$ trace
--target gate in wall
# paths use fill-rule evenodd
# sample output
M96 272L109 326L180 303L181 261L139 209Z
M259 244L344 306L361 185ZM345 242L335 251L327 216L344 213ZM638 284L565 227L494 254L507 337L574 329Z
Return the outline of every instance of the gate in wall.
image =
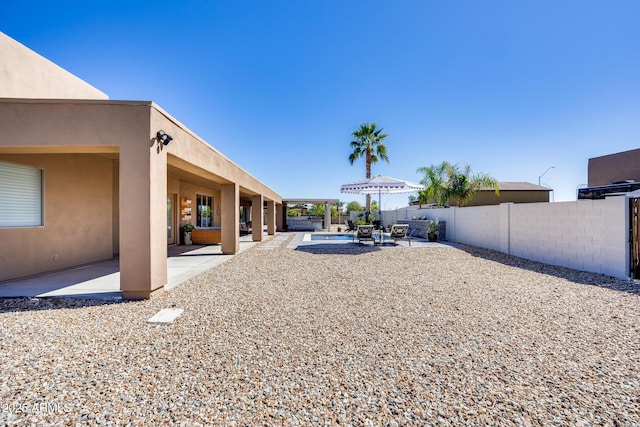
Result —
M630 200L630 239L631 259L630 276L634 279L640 279L640 198L631 198Z

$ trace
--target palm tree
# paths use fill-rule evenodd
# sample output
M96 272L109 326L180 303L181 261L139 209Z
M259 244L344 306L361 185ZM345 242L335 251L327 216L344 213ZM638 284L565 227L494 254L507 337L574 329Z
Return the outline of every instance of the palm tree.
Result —
M371 178L371 165L376 163L381 159L389 163L389 159L387 153L387 147L382 142L388 135L383 133L383 128L376 129L376 122L370 124L366 123L360 125L360 128L352 133L354 140L350 142L351 147L354 151L349 155L349 159L351 166L360 157L365 157L366 177L367 179ZM366 194L366 212L370 212L371 194Z
M466 202L473 198L478 191L482 189L494 189L496 195L499 195L499 186L497 180L489 174L483 173L471 174L471 168L468 164L462 169L457 165L448 164L446 168L447 179L445 192L448 199L453 199L457 200L458 206L464 206Z
M472 174L470 165L467 165L463 168L457 165L444 161L442 163L425 167L418 168L417 172L424 175L423 179L420 181L426 188L418 193L418 199L420 203L427 203L433 199L438 206L443 206L452 199L456 201L458 206L464 206L464 204L474 197L477 192L482 189L494 189L496 194L499 195L499 186L497 180L490 175L485 173Z
M418 168L417 173L422 173L424 176L420 183L425 186L424 190L418 192L418 197L419 203L427 203L431 200L434 200L438 206L444 206L448 199L446 181L447 174L446 173L451 166L448 162L444 161L437 165L432 164L431 166Z

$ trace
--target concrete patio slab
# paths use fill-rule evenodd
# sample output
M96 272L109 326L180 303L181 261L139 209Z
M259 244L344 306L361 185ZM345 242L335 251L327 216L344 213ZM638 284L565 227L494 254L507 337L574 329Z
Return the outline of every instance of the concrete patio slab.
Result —
M33 297L41 298L48 297L60 297L87 298L109 300L119 300L123 298L120 289L119 259L115 258L110 260L25 278L7 281L0 283L0 298ZM220 245L208 246L173 246L168 248L167 271L167 283L164 287L165 290L170 290L192 277L218 265L234 256L222 254ZM251 236L241 236L239 253L259 243L253 241ZM265 236L263 241L269 240L272 236Z

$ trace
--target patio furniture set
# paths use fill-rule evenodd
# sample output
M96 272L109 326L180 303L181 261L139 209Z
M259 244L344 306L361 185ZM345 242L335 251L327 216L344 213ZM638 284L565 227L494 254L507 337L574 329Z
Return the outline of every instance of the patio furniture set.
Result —
M353 241L357 240L360 243L368 241L372 241L374 245L379 244L391 243L396 244L398 240L405 240L409 242L409 247L411 244L411 238L408 234L409 226L405 224L395 224L390 227L389 232L385 232L384 228L371 225L359 225L355 227L355 232L353 235Z

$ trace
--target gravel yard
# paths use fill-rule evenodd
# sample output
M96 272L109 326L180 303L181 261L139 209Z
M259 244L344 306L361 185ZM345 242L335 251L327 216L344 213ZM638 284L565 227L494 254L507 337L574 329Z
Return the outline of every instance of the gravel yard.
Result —
M562 268L557 268L471 247L365 247L352 249L319 247L288 249L286 240L279 245L267 240L184 284L149 301L114 303L87 300L15 299L0 300L0 425L74 425L78 424L135 425L452 425L603 425L640 426L640 288L637 284ZM170 325L148 325L146 321L162 308L184 308L184 314Z

